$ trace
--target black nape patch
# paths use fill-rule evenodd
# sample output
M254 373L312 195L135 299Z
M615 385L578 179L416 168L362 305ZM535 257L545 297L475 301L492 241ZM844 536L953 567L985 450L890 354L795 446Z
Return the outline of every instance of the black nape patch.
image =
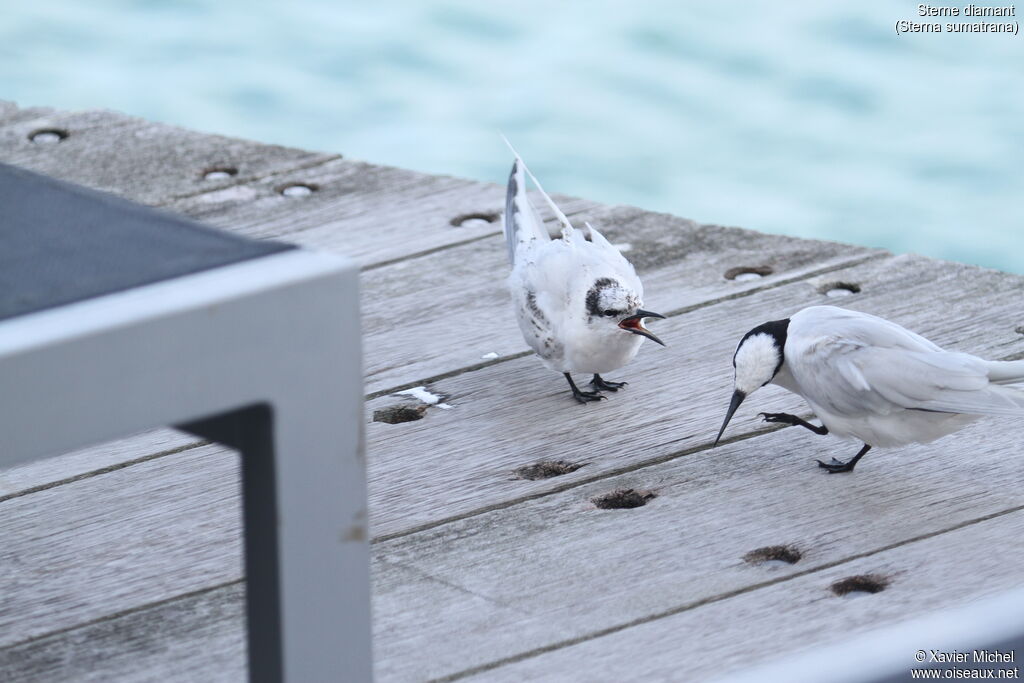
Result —
M599 301L600 293L605 289L610 287L619 286L618 282L611 278L599 278L594 283L586 295L586 308L589 314L593 316L597 316L601 314L599 308Z
M733 364L735 368L735 359L739 349L748 338L760 334L766 334L774 338L775 342L779 349L779 361L774 374L778 372L784 361L784 350L788 335L788 326L791 319L786 319L766 322L752 329L745 334L738 345L733 357Z

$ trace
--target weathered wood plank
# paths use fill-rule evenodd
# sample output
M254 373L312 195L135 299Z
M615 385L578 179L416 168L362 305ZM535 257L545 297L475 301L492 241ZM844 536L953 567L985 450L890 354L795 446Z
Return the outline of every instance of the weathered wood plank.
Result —
M224 188L271 174L315 165L333 159L338 155L311 152L191 131L107 111L37 112L29 118L17 117L0 125L0 160L56 177L114 193L147 204L158 205L179 197ZM33 133L45 129L65 130L67 137L60 142L40 144L29 139ZM234 169L234 175L219 179L204 179L207 170Z
M991 432L979 424L936 447L915 447L887 459L900 462L897 470L853 477L828 476L807 465L812 457L826 457L834 444L788 429L582 487L376 546L374 603L379 680L420 680L454 673L577 639L588 640L603 630L661 618L682 619L691 626L638 626L691 644L665 650L650 633L629 637L630 629L610 638L631 638L627 648L594 641L616 657L616 667L656 658L661 666L690 666L693 651L737 666L792 648L795 634L776 625L779 602L802 605L791 623L817 631L823 623L835 624L817 637L795 642L814 644L842 634L848 623L835 615L848 602L830 597L826 590L833 580L872 571L894 579L888 590L870 599L856 626L866 628L946 604L952 594L964 600L1016 584L1020 540L1024 517L1008 514L994 533L984 531L997 520L981 521L945 543L940 551L918 539L1021 506L1008 482L1016 480L1015 464L1003 456L1005 445L986 445L970 463L971 480L952 484L949 475L968 469L958 457ZM124 639L125 628L89 628L0 652L0 662L40 661L55 666L45 653L88 658L79 645L98 637L100 651L117 649L107 641ZM655 490L659 496L643 507L630 510L597 510L587 501L593 496L622 485ZM741 558L752 549L790 543L804 555L795 565L752 565ZM170 614L159 609L146 617L172 634L186 632L195 618L175 606ZM200 627L234 643L242 626L236 611ZM756 632L762 641L754 652L730 650L745 632ZM569 662L582 663L590 649L559 664L539 664L529 671L557 671ZM764 586L789 578L794 586L811 586L795 599L786 585ZM145 560L164 551L158 543L132 569L154 570ZM780 596L750 605L739 592ZM159 671L172 660L157 652L149 665ZM221 595L209 598L216 605L235 598ZM724 629L729 633L712 639L715 649L704 640ZM702 676L721 671L709 665Z
M375 536L388 536L433 523L441 516L454 517L659 460L710 444L724 415L731 389L731 356L741 335L759 322L783 317L804 306L835 302L819 292L825 284L839 280L862 286L862 294L842 300L855 308L889 316L945 345L994 357L1024 352L1024 337L1014 330L1021 313L1018 295L1024 285L1024 279L991 271L907 256L881 260L779 287L651 324L670 347L645 346L631 365L615 375L632 383L602 403L582 406L572 401L562 379L530 356L434 382L429 389L444 396L451 409L429 408L421 420L399 424L368 423L367 431L370 459L371 526ZM806 412L803 400L771 386L740 407L727 435L728 439L764 427L755 416L760 411ZM537 481L517 480L512 473L515 468L546 460L563 460L587 466L563 476ZM405 397L383 396L368 403L369 412L409 400ZM862 467L871 468L872 453Z
M321 164L325 156L195 133L106 112L86 112L77 114L57 113L0 129L0 154L8 161L152 203L163 203L178 195L202 194L173 203L169 207L222 227L259 237L280 237L308 246L346 253L366 264L381 263L495 233L504 191L497 186L339 160ZM392 334L396 321L425 320L424 338L438 338L438 347L452 354L473 346L525 349L513 324L504 326L505 334L452 341L437 336L480 327L465 323L500 310L511 321L503 283L506 266L499 236L449 254L433 254L411 266L374 272L365 279L369 334L375 322L386 331L382 339L369 339L368 348L379 349L384 359L375 364L371 355L368 366L371 390L457 369L459 363L428 363L422 358L403 375L379 369L408 364L395 356L394 340L407 337ZM633 209L601 209L589 201L560 199L571 214L590 209L588 215L613 238L633 245L630 256L642 271L669 267L674 260L694 270L682 297L663 297L668 305L690 305L756 284L723 280L721 262L708 269L704 262L715 256L726 263L761 266L768 259L779 274L791 275L839 256L866 252L858 248L784 238L697 224ZM29 133L42 127L64 128L73 133L60 144L38 145L28 139ZM228 165L240 169L236 178L216 181L202 180L200 169ZM284 197L279 190L292 183L306 183L318 190L308 197ZM471 305L459 301L459 286L476 278ZM452 221L471 214L489 215L493 222L479 220L452 227ZM409 308L388 316L378 304L391 311L404 302ZM424 305L442 309L440 317L423 312ZM240 184L271 172L273 177ZM410 267L418 276L410 283ZM132 144L111 144L126 139Z
M509 356L527 351L516 323L505 282L508 270L503 238L492 237L364 273L362 298L366 391L371 394L479 364L487 353ZM883 252L834 243L816 242L709 225L626 207L613 207L581 212L580 219L592 221L614 243L630 243L629 256L645 280L645 307L664 314L769 287L826 268L836 268ZM725 279L724 274L733 267L770 266L773 273L754 281Z
M507 356L526 351L513 318L504 283L506 267L502 237L493 235L475 244L467 244L404 263L395 263L363 274L363 309L368 391L376 391L485 363L481 356L494 352ZM705 225L630 208L604 208L582 200L563 198L561 203L570 214L594 220L614 239L631 245L629 253L648 281L649 301L659 301L665 312L750 292L824 268L858 260L876 252L834 243L818 243ZM503 196L498 187L454 179L439 179L394 169L377 169L378 174L395 176L379 183L387 208L366 210L369 179L361 164L333 162L294 175L310 172L321 187L322 200L310 221L297 220L287 238L312 247L344 251L352 244L364 244L368 258L399 258L412 250L451 243L450 217L461 211L485 211ZM101 465L81 457L27 464L20 469L30 487L43 485L52 474L57 481L115 464L114 452L91 448ZM308 199L287 198L268 190L264 200L252 200L258 211L240 200L218 215L244 233L250 219L266 214L269 225L283 226L288 213L272 207ZM772 267L774 272L756 281L729 281L722 274L738 265ZM414 217L419 215L426 241L396 239ZM137 450L122 449L125 461L145 457L165 448L161 443L152 451L143 440ZM345 176L360 176L353 206L346 205ZM248 192L251 188L285 181L277 178L225 189L226 193ZM219 193L214 192L187 200L192 207ZM408 176L421 179L402 191L402 178ZM393 227L375 231L370 223L379 220ZM464 282L480 282L469 295L463 289ZM410 345L409 339L432 339L430 344ZM493 227L469 228L487 235ZM319 224L334 215L339 222Z
M520 377L524 405L497 392L499 402L510 400L527 429L508 436L508 414L491 405L492 425L467 411L470 396L452 398L456 408L430 416L454 415L479 431L431 428L462 439L447 451L434 451L424 431L404 435L420 449L403 468L383 477L378 458L395 458L393 449L371 446L371 521L407 531L421 518L429 521L519 499L517 504L378 545L380 557L414 567L426 575L522 614L548 609L535 623L516 623L508 640L485 638L478 646L477 665L509 655L511 647L530 649L599 627L601 621L664 604L665 595L688 601L698 591L736 590L751 578L743 572L723 573L722 561L762 544L793 542L834 550L833 560L1008 507L1010 494L988 495L989 484L1012 480L1016 464L1004 457L1006 443L996 444L969 462L946 458L943 468L925 458L931 447L901 451L898 458L872 454L854 477L825 477L812 462L836 452L837 442L788 430L703 451L543 497L523 501L562 485L548 482L509 481L509 469L523 463L521 446L543 434L544 443L591 460L589 477L624 469L623 459L641 453L627 465L634 468L678 454L686 440L706 448L721 416L728 390L728 348L719 348L725 377L684 373L710 363L700 344L734 337L746 329L744 305L760 312L793 299L787 287L818 291L811 284L797 283L712 307L708 321L681 335L698 355L672 369L708 391L689 397L683 407L674 394L663 400L634 391L641 402L621 405L620 420L548 395L529 408L530 379ZM16 614L20 633L41 634L121 609L238 578L237 464L231 455L204 447L0 504L15 542L4 548L7 585L16 586L0 630L10 630ZM1008 318L1006 288L1019 283L998 274L964 267L947 275L980 288L962 302L964 327L950 327L951 316L921 305L911 285L906 298L885 303L940 340L957 333L965 349L1015 351L1023 343L1011 329L1005 339L991 333ZM924 280L927 286L943 286L926 276L951 270L926 260L904 257L852 268L866 286L863 303L889 278L893 286ZM658 489L662 495L643 509L595 514L586 501L592 494L620 486ZM665 539L676 537L679 520L706 520L703 533L679 539L709 558L686 563L685 581L678 576L678 558L664 555ZM405 647L417 643L433 652L405 650L407 660L438 659L439 645L402 631L400 613L407 608L377 596L385 621ZM793 400L765 389L765 399L737 418L735 436L758 427L751 413L769 406L795 406ZM944 453L972 450L987 424L943 441ZM132 558L129 574L94 573L106 558L128 551ZM630 585L607 610L611 595L586 605L595 585ZM727 543L720 529L721 520L734 518L744 537ZM626 560L632 553L650 560L641 582ZM890 531L861 532L883 514L892 516ZM105 515L87 534L79 528L80 520ZM636 539L637 518L656 531ZM155 539L152 516L160 508L161 539ZM448 665L467 664L464 654L453 650ZM131 490L112 500L108 490L124 486ZM481 614L479 623L501 622L494 614ZM475 471L475 479L457 480L463 469ZM61 513L73 515L70 528L59 523ZM485 448L493 448L499 457L484 462ZM127 534L119 524L138 516ZM400 429L421 423L374 426ZM800 458L791 456L796 447L808 449ZM188 569L167 577L169 566ZM551 432L545 414L557 416ZM680 376L662 371L672 385ZM938 503L954 499L956 510ZM460 614L466 606L444 605ZM976 294L990 292L990 302Z
M0 671L4 671L4 681L104 681L244 680L246 669L244 582L232 582L110 617L0 649ZM377 559L372 563L375 593L389 595L388 605L403 606L417 625L412 628L430 630L440 621L461 624L463 628L487 629L486 622L471 622L475 614L485 614L485 610L466 610L477 599L466 595L462 589L426 578L421 572ZM375 619L378 638L389 638L388 614ZM390 680L387 667L377 669L378 680Z
M200 445L202 441L191 435L171 429L159 429L50 458L29 462L4 470L0 470L0 501L5 499L78 478L108 471L130 462L176 452Z
M940 342L997 358L1024 353L1019 303L1022 278L912 257L886 258L869 250L706 226L632 209L566 200L568 209L594 221L615 242L627 242L647 285L647 306L665 312L698 310L656 323L671 349L647 348L624 373L634 384L604 404L582 407L570 402L560 379L530 358L484 362L485 353L514 356L523 349L504 290L504 250L494 222L454 228L455 216L500 211L501 187L359 164L290 150L261 170L215 183L185 176L199 152L219 149L209 137L165 128L107 113L49 114L18 120L10 107L0 106L0 154L94 176L116 191L170 206L241 232L353 254L371 268L364 275L364 323L370 391L383 391L441 375L432 388L448 397L451 410L429 409L424 420L400 425L369 424L371 519L376 537L375 588L378 669L383 680L413 680L456 673L579 640L583 643L482 674L509 677L569 671L575 656L606 647L667 648L592 671L663 678L679 664L676 634L632 635L678 621L684 635L709 624L733 639L704 639L721 652L756 628L774 631L753 653L791 648L803 625L834 620L836 609L817 589L800 621L776 621L789 586L811 585L838 564L898 558L874 569L892 574L912 605L935 605L953 586L972 596L979 575L999 586L1013 578L1009 555L989 565L976 561L943 586L901 553L924 534L961 538L950 528L1013 509L1020 430L986 423L932 445L871 454L853 477L828 477L813 466L813 457L848 456L840 442L789 429L755 436L757 410L802 410L796 398L768 388L745 405L729 430L732 442L708 452L729 392L729 358L739 336L754 324L826 299L821 291L829 281L854 282L864 293L843 303L897 319ZM154 671L174 671L177 657L195 647L207 663L188 671L238 672L242 656L238 603L240 571L238 468L234 454L206 445L114 470L118 465L185 437L170 433L1 474L0 509L7 533L0 566L7 592L0 613L0 660L29 673L67 671L106 651L111 677L145 679L145 668L127 662L134 653ZM623 485L658 493L646 506L630 510L597 510L588 501L595 495ZM535 482L512 479L511 469L543 459L563 459L587 465L563 477ZM804 556L794 567L752 567L740 559L749 549L794 543ZM130 140L130 163L116 171L88 167L87 151L118 138ZM26 148L23 126L75 120L74 134L59 144ZM1020 537L1020 514L972 526L1000 525L987 544ZM729 268L764 266L774 271L758 281L726 280ZM309 197L282 197L280 188L291 181L318 185ZM191 619L201 597L212 611L197 629ZM858 624L866 627L889 618L868 608ZM259 163L272 156L252 143L240 144ZM47 488L50 483L100 469L112 471ZM132 635L143 614L154 626L136 641ZM969 541L955 540L944 553L973 552ZM397 401L384 396L370 403L369 410ZM748 602L781 589L783 598ZM93 134L79 149L65 146Z
M501 233L500 215L504 205L504 189L496 185L445 176L433 176L402 169L345 160L335 160L316 167L285 173L258 181L173 202L167 207L215 226L252 237L281 239L308 247L337 252L367 267ZM564 210L570 214L598 205L593 202L560 196ZM300 197L282 196L281 190L291 184L316 188L313 193ZM550 211L543 211L542 218L552 217Z
M237 456L221 448L204 446L0 502L5 541L0 551L0 577L6 593L0 609L0 646L9 644L143 604L241 577L240 487Z
M505 190L495 185L337 159L337 155L314 153L185 130L107 111L65 112L19 109L10 104L0 119L0 160L183 213L218 226L255 237L292 238L308 246L335 250L368 265L388 261L499 232ZM49 129L65 131L69 136L59 143L39 144L30 139L34 132ZM305 185L316 190L307 197L284 196L281 191L290 185ZM594 206L594 202L561 197L568 212ZM235 174L216 179L204 179L205 171L232 168Z
M123 683L162 681L244 681L247 673L246 658L244 584L236 582L218 590L206 591L0 650L0 670L6 683L36 683L42 681L67 681L105 683L112 681Z
M836 442L788 429L706 451L379 544L376 552L487 599L487 615L475 615L472 621L492 624L482 633L445 624L432 631L409 632L401 642L378 638L377 657L406 678L446 675L579 639L712 600L724 599L767 580L842 561L1021 506L1018 496L1019 466L1005 454L1024 445L1024 436L1003 424L1003 438L992 438L993 424L979 425L932 446L909 447L897 453L879 455L873 467L850 477L828 476L812 462L836 453ZM742 557L758 548L792 544L804 554L796 565L778 568L748 565ZM600 510L591 503L592 498L622 488L655 492L658 497L636 509ZM949 591L972 591L978 575L953 573L941 591L925 583L918 587L937 606ZM994 583L1020 580L1015 563L983 574ZM388 607L385 596L374 596L380 611L391 616L393 632L403 632L401 613ZM831 617L829 604L818 603L825 617ZM1014 538L1024 530L1018 517ZM750 617L741 628L755 628Z
M683 612L466 678L471 681L580 680L594 681L651 680L711 680L785 654L841 641L855 635L940 609L957 606L1019 586L1024 513L1015 513L855 560L828 569ZM888 577L892 582L881 593L837 596L829 589L834 582L868 573ZM913 650L906 652L907 670L913 666Z

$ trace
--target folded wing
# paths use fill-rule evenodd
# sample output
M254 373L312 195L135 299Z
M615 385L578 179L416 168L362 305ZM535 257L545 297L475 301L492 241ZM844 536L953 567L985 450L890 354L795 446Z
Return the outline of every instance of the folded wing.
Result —
M989 362L965 353L875 346L857 340L831 338L808 346L806 354L799 362L798 379L808 398L828 410L847 415L887 414L905 409L980 415L1024 415L1024 393L992 383L989 378Z

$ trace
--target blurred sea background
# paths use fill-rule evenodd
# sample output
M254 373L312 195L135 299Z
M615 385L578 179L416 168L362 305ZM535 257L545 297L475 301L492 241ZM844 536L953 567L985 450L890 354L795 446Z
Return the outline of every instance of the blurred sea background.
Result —
M1024 273L1024 37L1001 34L895 34L897 19L916 19L917 3L887 0L828 2L805 0L713 3L634 0L628 3L476 2L461 0L376 2L221 0L51 0L5 4L0 25L0 99L67 109L107 108L200 130L326 151L379 163L504 183L511 157L497 134L504 131L548 189L610 203L632 204L709 222L908 251Z

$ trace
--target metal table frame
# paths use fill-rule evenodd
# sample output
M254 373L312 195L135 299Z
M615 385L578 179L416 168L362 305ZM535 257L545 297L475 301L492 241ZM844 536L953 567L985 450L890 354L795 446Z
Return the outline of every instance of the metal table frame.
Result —
M347 260L294 249L0 321L0 468L160 426L173 425L240 450L243 484L250 680L256 681L358 681L371 679L370 594L357 270Z

